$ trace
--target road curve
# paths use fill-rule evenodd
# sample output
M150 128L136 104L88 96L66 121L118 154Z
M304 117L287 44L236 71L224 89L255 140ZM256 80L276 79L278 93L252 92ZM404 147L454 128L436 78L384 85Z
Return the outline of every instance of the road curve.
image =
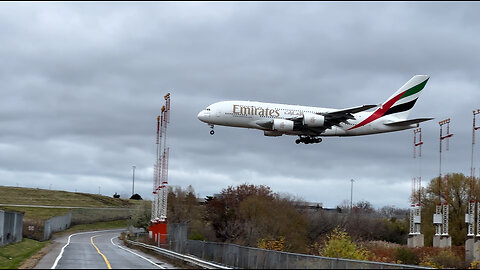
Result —
M133 249L126 248L117 238L123 230L121 230L112 230L77 233L64 237L55 240L58 244L36 265L35 269L44 269L48 268L55 269L151 269L170 269L177 268L154 257Z

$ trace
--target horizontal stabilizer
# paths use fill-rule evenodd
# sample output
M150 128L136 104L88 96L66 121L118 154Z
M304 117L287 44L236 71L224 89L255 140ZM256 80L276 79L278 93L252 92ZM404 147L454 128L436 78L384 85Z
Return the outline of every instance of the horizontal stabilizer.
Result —
M427 121L434 119L435 118L416 118L418 119L413 119L401 121L388 123L385 123L385 125L392 126L408 126L413 124L417 124L422 122Z

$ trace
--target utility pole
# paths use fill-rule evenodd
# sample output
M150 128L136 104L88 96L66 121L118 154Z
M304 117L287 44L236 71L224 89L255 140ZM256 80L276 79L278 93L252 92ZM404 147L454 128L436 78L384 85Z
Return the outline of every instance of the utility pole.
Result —
M135 174L135 170L136 166L134 165L131 167L133 168L132 183L132 197L135 193L134 192L134 186Z
M352 179L350 180L351 182L351 193L350 208L350 213L352 212L353 208L353 182L356 180Z

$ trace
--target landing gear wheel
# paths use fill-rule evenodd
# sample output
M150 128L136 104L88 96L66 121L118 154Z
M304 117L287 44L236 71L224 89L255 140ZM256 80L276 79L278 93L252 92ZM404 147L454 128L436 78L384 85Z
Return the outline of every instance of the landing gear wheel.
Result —
M210 133L210 135L214 135L215 131L214 133L214 130L211 130Z
M308 144L313 144L322 142L322 140L323 139L314 137L306 136L299 136L301 137L294 142L297 144L301 143Z

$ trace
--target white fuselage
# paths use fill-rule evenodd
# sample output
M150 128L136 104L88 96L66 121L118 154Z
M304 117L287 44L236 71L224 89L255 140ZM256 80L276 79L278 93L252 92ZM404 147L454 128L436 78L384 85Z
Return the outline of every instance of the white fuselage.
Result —
M198 114L198 119L211 125L217 125L246 128L257 129L265 131L276 131L261 126L257 123L270 121L274 119L291 119L297 117L301 117L306 113L320 114L331 112L337 110L327 108L280 104L249 101L223 101L212 104ZM355 136L397 131L417 127L419 124L415 124L404 126L389 126L384 124L397 121L400 119L390 115L382 117L359 127L354 127L374 113L375 112L364 112L353 113L354 118L342 123L337 126L333 126L317 136ZM277 135L285 134L292 135L313 135L298 131L289 131L287 132L281 132Z

